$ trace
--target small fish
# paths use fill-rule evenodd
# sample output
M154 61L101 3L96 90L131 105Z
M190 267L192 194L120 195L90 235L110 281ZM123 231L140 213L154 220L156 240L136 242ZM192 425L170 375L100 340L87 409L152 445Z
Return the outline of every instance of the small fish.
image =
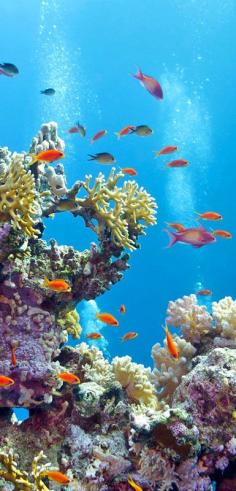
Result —
M96 318L100 320L102 322L108 325L114 326L118 327L119 326L119 322L118 321L112 314L108 313L96 313Z
M78 120L77 125L78 131L81 137L85 137L86 135L86 131L85 127L80 124Z
M153 134L153 131L149 126L145 125L134 126L130 131L130 133L135 133L136 135L144 137Z
M165 325L166 339L167 347L169 352L173 358L178 359L179 359L179 352L176 344L172 336L169 331L167 324Z
M161 86L157 80L150 76L146 75L142 73L141 69L139 69L137 73L132 76L137 79L138 79L143 87L152 95L156 98L160 100L161 99L163 99L163 91Z
M91 332L93 333L89 333L86 337L88 339L95 340L103 338L103 337L100 333L96 332Z
M45 278L43 283L43 287L48 288L56 292L71 292L71 286L63 279L58 279L50 280L47 278Z
M55 470L47 470L44 472L42 477L47 477L48 479L63 485L66 485L70 483L70 479L64 474L59 471Z
M100 163L107 164L113 163L116 162L115 158L112 154L105 152L101 152L103 153L98 153L93 155L89 154L88 155L90 158L87 160L95 160Z
M4 64L0 64L0 75L4 75L9 77L13 77L19 74L19 70L18 69L14 64L8 63L2 63Z
M55 149L51 149L49 150L43 151L36 155L32 154L31 155L32 161L30 165L32 165L36 162L42 162L51 163L64 157L64 153L61 151Z
M176 146L166 146L164 147L158 151L155 151L155 157L160 157L158 156L170 154L174 152L179 150L180 149Z
M120 308L119 309L120 313L124 314L125 312L126 314L126 308L124 304L121 304Z
M143 488L136 484L134 480L132 479L130 475L128 477L128 484L136 491L143 491Z
M68 131L68 133L72 134L77 133L79 133L79 130L77 126L73 126L75 127L71 127Z
M196 293L196 295L204 296L208 296L212 295L213 292L211 290L207 289L200 289L202 290L198 290Z
M182 159L176 159L178 160L174 160L166 164L166 166L172 168L176 168L185 167L189 165L189 161Z
M135 128L135 126L131 125L129 125L123 128L119 131L114 134L116 135L118 139L121 137L125 136L131 133L131 130Z
M196 248L199 248L205 245L212 243L216 241L215 237L209 232L207 230L200 226L201 227L191 228L186 228L183 232L175 233L167 229L166 230L171 239L169 245L167 246L168 248L173 246L176 242L178 242L186 244L191 245Z
M80 384L80 378L74 374L69 372L61 372L56 375L64 382L66 382L70 384Z
M215 236L227 239L231 239L232 238L232 234L229 232L225 230L220 230L220 229L218 230L212 230L212 234Z
M56 92L55 89L51 88L48 88L42 91L40 91L41 94L50 96L55 95Z
M209 211L202 213L195 213L197 214L199 219L210 220L220 220L222 219L222 215L218 214L220 213Z
M0 387L5 387L13 385L16 382L13 379L4 375L0 375Z
M182 224L178 223L170 223L166 222L166 223L169 227L173 228L178 232L182 232L186 229L185 228Z
M121 341L126 341L134 339L137 337L138 337L139 334L136 332L131 332L133 331L129 332L128 332L124 335L123 335L121 339L123 340Z
M90 143L92 144L97 140L101 138L107 134L107 130L102 130L98 131L92 138L91 136Z
M138 174L136 170L134 168L130 168L129 167L125 168L121 168L121 171L125 174L132 176L136 176Z
M15 367L17 366L17 361L15 352L16 352L17 347L16 346L12 346L10 347L11 353L11 362L14 368Z
M64 198L66 199L62 199L57 203L56 204L56 211L68 211L75 210L78 208L78 204L75 199L70 199Z

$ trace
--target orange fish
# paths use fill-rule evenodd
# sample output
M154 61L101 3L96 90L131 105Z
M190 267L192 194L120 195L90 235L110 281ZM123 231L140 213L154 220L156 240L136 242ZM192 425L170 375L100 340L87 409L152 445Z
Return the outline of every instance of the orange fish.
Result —
M185 228L182 224L178 223L167 223L166 221L166 224L170 227L174 228L176 231L181 232L185 231Z
M232 234L230 232L223 230L212 230L212 234L215 236L217 236L223 238L230 239L232 238Z
M122 304L119 309L120 313L124 314L126 312L126 308L124 304Z
M96 318L100 320L102 322L108 325L114 326L118 327L119 326L119 322L118 321L112 314L108 313L96 313Z
M179 358L179 352L177 348L177 346L172 336L169 331L167 324L165 326L166 337L166 341L168 350L172 357L178 360Z
M90 142L91 144L95 142L97 140L101 138L107 134L107 130L102 130L98 131L92 138L91 136Z
M12 346L10 347L11 351L11 362L14 367L16 367L17 363L16 355L15 353L17 348L16 346Z
M208 296L212 295L212 291L208 289L201 289L203 290L199 290L195 293L198 295L204 296Z
M51 480L60 484L66 485L70 483L70 479L64 474L59 471L55 470L49 471L51 470L46 470L48 471L43 472L43 477L46 477Z
M133 331L126 333L121 339L123 340L121 341L126 341L134 339L137 337L138 337L139 334L136 332L131 332Z
M137 171L133 168L132 168L126 167L128 168L122 168L121 171L125 174L132 176L136 176L137 175Z
M42 162L51 163L64 157L64 153L61 151L55 149L51 149L49 150L43 151L36 155L31 155L32 161L30 165L32 165L36 162Z
M167 164L166 163L167 167L168 167L172 168L177 167L175 168L184 167L188 166L189 162L189 161L182 159L177 159L172 161Z
M164 147L158 151L155 151L155 157L157 157L161 155L165 155L170 154L180 149L176 146L166 146Z
M66 382L70 384L79 384L80 382L80 378L74 374L69 372L60 372L59 374L58 372L58 377L64 382Z
M43 287L48 288L56 292L71 292L71 288L69 284L63 279L58 279L50 280L47 278L45 278L43 283Z
M91 332L93 333L89 333L86 337L87 339L91 339L94 340L103 338L103 337L100 333L96 332Z
M5 387L13 385L16 382L13 379L4 375L0 375L0 387Z
M123 128L119 131L114 134L118 137L119 140L119 138L127 135L131 133L130 129L131 130L135 128L135 126L129 125Z
M197 213L198 217L205 220L221 220L223 216L216 212L206 211L208 212L201 213Z
M143 488L136 484L134 480L130 477L132 476L128 476L128 482L131 487L136 491L143 491Z

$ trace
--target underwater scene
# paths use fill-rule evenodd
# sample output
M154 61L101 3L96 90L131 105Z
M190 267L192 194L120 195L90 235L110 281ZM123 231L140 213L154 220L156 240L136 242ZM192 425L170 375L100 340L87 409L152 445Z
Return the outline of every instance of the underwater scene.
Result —
M235 88L236 0L39 0L1 0L0 5L1 22L0 39L0 369L0 491L236 491L236 317L235 222L236 204Z

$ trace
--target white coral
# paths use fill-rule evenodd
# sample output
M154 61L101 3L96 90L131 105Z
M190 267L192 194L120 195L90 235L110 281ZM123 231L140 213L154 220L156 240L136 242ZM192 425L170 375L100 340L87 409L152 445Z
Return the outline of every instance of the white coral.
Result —
M200 343L202 336L207 334L208 332L212 330L212 319L211 315L207 311L206 306L201 305L201 306L197 304L197 296L193 294L182 298L169 302L167 312L168 316L167 321L174 326L181 327L182 334L186 340L194 344L196 343Z
M216 327L217 333L220 333L221 337L232 340L236 340L236 301L231 298L233 297L226 297L217 302L212 302L212 313L213 317Z

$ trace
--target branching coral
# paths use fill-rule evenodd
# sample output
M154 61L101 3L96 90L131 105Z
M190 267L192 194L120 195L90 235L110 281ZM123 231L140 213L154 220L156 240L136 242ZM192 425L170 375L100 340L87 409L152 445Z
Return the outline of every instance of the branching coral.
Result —
M197 303L197 299L196 295L192 294L192 295L181 298L174 301L170 301L168 305L167 314L167 321L174 326L180 327L183 335L185 339L193 344L197 344L201 342L203 336L209 333L212 329L212 317L207 311L206 306L199 306Z
M19 470L17 467L17 464L14 458L13 452L10 450L7 452L0 452L0 464L6 469L0 469L0 476L5 479L5 480L14 484L14 491L26 491L30 490L39 491L49 491L49 489L42 480L44 476L45 470L47 470L50 465L51 464L39 465L39 461L43 458L46 458L42 451L33 459L32 466L32 478L33 482L29 481L29 477L27 472Z
M115 357L112 362L112 368L116 379L122 386L126 391L128 398L132 401L138 402L150 407L157 408L159 403L157 397L155 393L155 388L151 381L151 370L142 366L144 365L134 363L128 355L124 357Z
M216 326L216 330L217 334L224 338L236 341L236 301L230 297L226 297L217 302L212 302L212 315Z
M3 222L11 220L16 228L24 231L28 236L37 237L38 231L33 227L38 221L33 219L33 215L39 215L39 208L36 202L36 193L33 175L28 171L26 171L22 163L22 156L15 156L12 160L3 178L0 183L0 218Z
M159 343L155 344L152 349L152 356L155 366L153 373L153 380L162 400L170 401L176 388L179 384L183 375L190 371L192 358L195 356L196 350L192 344L177 336L174 337L180 355L178 360L176 360L172 357L167 349L165 341L165 347L161 347Z

